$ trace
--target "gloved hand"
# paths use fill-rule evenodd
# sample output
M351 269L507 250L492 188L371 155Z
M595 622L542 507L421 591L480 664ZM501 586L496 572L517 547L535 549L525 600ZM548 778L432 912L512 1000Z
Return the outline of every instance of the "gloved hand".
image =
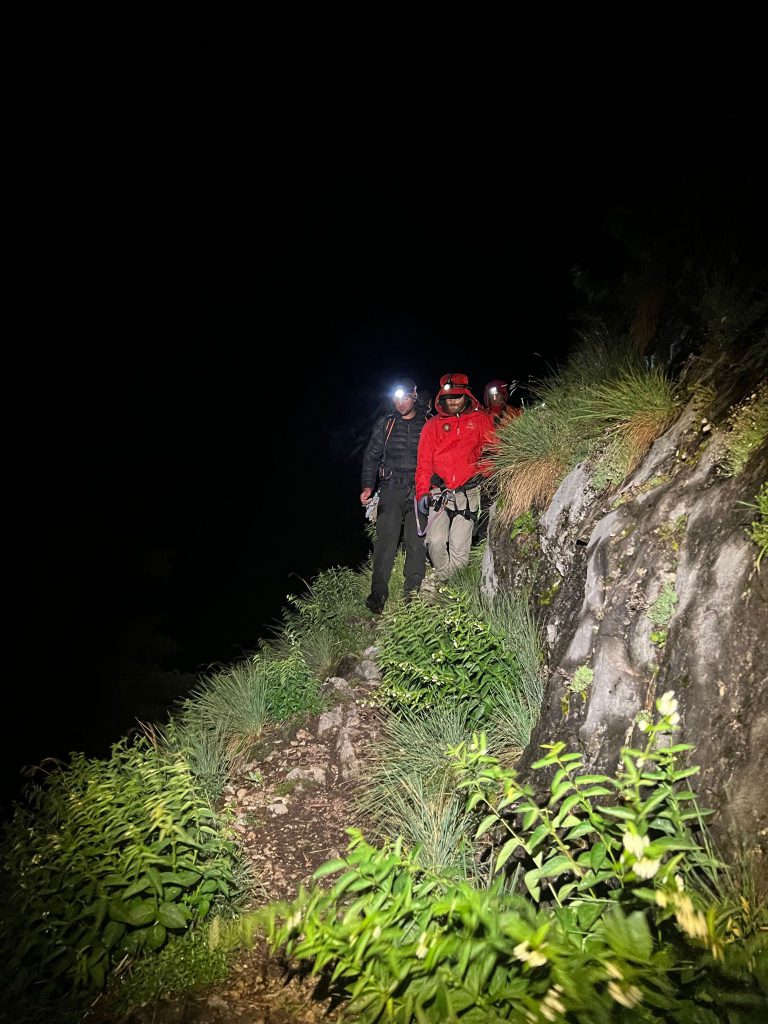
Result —
M418 499L417 504L418 512L422 515L427 516L429 511L429 505L430 497L428 493Z

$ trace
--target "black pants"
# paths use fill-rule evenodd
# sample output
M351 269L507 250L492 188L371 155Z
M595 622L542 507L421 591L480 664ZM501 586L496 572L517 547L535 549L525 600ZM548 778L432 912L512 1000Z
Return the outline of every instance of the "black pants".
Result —
M371 595L373 599L383 604L388 595L388 586L401 535L406 555L404 571L404 595L418 590L425 574L426 551L423 539L418 536L416 515L414 507L414 485L397 485L390 481L384 481L380 489L376 523L376 538L374 549Z

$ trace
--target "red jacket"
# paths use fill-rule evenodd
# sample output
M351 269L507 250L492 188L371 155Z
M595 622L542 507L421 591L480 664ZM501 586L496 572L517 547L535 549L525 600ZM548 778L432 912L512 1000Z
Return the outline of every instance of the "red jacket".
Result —
M432 474L442 478L445 487L456 490L484 468L478 465L484 449L492 440L494 433L493 417L478 405L474 398L472 407L458 415L450 415L444 411L440 402L436 399L437 414L425 423L420 436L415 481L417 499L430 492Z

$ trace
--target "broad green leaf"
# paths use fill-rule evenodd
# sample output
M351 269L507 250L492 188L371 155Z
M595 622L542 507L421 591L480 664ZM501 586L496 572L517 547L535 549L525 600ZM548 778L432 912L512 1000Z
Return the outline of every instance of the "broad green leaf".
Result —
M550 830L548 824L542 824L537 827L529 837L525 845L529 852L533 852L538 846L542 840L550 834Z
M102 940L107 949L111 949L119 940L125 932L125 924L114 920L110 920L102 931Z
M524 881L527 888L534 900L538 902L541 896L541 888L538 884L540 868L534 868L526 872L524 876Z
M607 853L606 844L600 841L595 843L590 852L590 866L593 871L597 872L605 860Z
M574 784L567 778L557 786L553 786L551 796L549 802L549 806L553 806L555 804L568 792L574 789Z
M539 878L557 877L567 871L574 870L574 866L570 858L565 855L559 854L546 861L539 871ZM575 874L580 874L577 870Z
M159 908L157 912L157 919L159 923L167 928L178 929L187 927L187 920L179 905L170 903L164 903Z
M596 784L606 784L616 786L615 780L603 775L594 774L590 775L578 776L575 780L577 785L580 787Z
M138 879L122 893L122 899L126 901L130 900L135 895L153 888L153 885L150 879L145 875Z
M174 884L187 888L195 884L200 880L202 876L201 872L195 870L188 869L169 872L164 872L158 876L163 885Z
M636 821L636 813L629 808L625 807L609 807L601 806L600 810L603 814L607 814L625 820L632 821Z
M165 942L167 934L166 926L159 922L147 929L146 946L148 949L153 951L159 949Z
M500 851L494 866L494 871L498 871L506 862L517 847L521 845L520 841L517 837L513 837L506 841Z
M475 835L475 838L479 838L498 820L495 814L488 814L480 824Z
M585 931L589 931L602 914L606 907L601 903L584 902L577 906L576 911L578 923L580 928Z
M324 863L317 868L313 874L313 879L318 879L347 867L346 861L338 859L334 859Z
M568 840L579 838L584 835L595 831L594 825L589 821L583 821L576 825L567 833L566 838ZM565 828L565 823L562 824Z

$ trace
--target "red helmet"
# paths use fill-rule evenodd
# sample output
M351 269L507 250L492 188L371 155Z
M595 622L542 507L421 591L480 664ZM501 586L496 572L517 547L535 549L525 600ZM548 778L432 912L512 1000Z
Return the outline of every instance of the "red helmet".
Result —
M485 386L483 403L487 408L490 404L490 398L494 395L501 394L506 405L509 395L508 386L503 380L492 380Z
M458 373L459 374L445 374L440 379L440 390L437 398L452 397L463 395L473 397L469 387L469 381L467 375Z

